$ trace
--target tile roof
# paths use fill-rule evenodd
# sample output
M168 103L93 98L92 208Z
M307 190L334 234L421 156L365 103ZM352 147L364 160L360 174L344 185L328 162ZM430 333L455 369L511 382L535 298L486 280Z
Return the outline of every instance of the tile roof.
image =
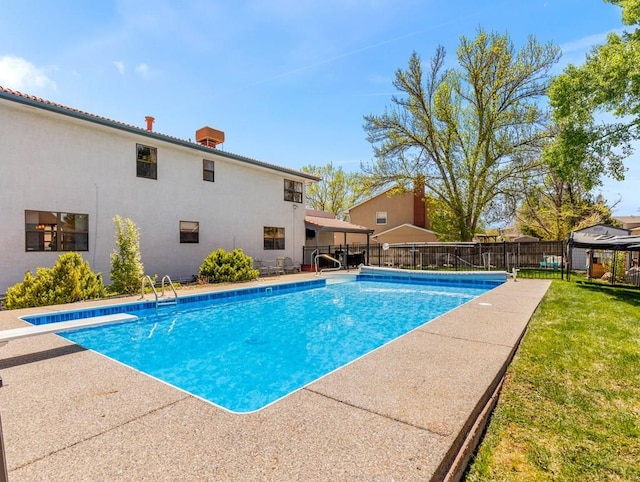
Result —
M355 233L373 233L374 230L364 226L349 223L339 219L307 215L305 218L305 224L313 229L314 227L318 230L325 231Z
M206 146L187 140L157 132L90 113L31 95L0 86L0 99L3 99L45 109L54 112L110 127L127 131L201 151L213 153L228 158L301 177L313 181L320 181L319 177L311 174L270 163L262 161Z

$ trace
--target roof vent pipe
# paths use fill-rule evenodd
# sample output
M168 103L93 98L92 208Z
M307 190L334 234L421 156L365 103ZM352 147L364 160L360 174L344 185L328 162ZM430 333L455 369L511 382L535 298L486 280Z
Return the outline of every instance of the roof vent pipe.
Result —
M146 116L145 119L147 126L146 124L146 128L148 131L152 131L153 129L154 117L150 116Z

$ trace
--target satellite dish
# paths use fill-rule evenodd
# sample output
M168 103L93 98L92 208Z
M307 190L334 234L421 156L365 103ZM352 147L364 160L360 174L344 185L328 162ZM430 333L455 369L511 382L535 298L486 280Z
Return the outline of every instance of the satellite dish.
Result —
M385 251L389 249L389 244L387 243L383 243L382 248Z

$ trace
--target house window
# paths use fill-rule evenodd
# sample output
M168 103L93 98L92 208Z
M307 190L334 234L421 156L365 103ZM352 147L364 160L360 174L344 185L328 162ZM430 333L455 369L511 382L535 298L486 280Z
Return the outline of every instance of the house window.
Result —
M285 229L278 227L264 227L264 250L285 250Z
M214 161L207 160L203 160L203 180L205 181L214 182L214 177L215 165Z
M376 224L379 225L386 225L387 223L387 212L376 212Z
M189 221L180 221L180 243L199 243L199 222Z
M140 144L136 144L137 152L137 177L152 179L157 179L157 148L147 146Z
M88 251L88 214L82 214L25 210L25 245L26 251Z
M299 203L302 203L302 182L294 181L286 179L284 181L284 200L287 201Z

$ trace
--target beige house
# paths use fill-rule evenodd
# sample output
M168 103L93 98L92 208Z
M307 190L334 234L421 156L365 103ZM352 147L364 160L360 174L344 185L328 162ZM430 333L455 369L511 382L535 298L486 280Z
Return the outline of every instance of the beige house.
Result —
M617 221L620 222L623 228L629 230L631 235L640 235L640 216L630 215L632 216L617 216L613 218Z
M424 189L397 195L392 194L391 188L352 207L347 211L348 219L352 224L367 226L374 230L371 240L380 244L388 243L395 244L437 242L438 238L437 234L430 229L430 220L426 211L424 199ZM349 243L354 243L365 241L357 237L362 235L351 235Z

